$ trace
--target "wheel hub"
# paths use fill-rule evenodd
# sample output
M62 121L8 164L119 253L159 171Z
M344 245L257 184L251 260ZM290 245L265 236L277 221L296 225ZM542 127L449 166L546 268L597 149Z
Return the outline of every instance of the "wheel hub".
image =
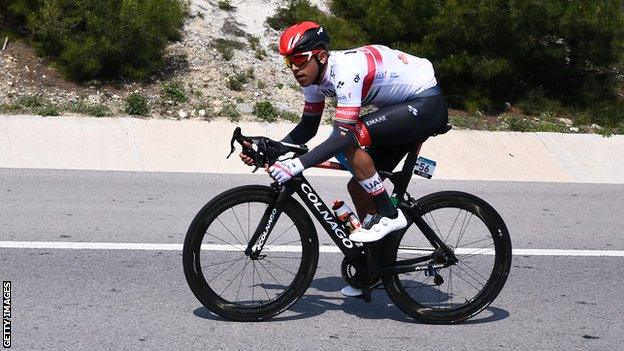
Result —
M341 265L341 270L342 276L351 286L355 288L364 290L371 289L378 283L380 278L379 275L369 273L365 266L359 266L353 265L345 258L344 258Z

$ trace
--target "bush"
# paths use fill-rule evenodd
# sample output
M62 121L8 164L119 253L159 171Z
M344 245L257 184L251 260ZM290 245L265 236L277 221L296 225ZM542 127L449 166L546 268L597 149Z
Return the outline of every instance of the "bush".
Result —
M11 14L15 22L25 24L34 45L42 55L51 57L68 77L81 81L97 78L125 78L142 80L147 78L161 66L165 47L170 40L177 40L180 36L179 30L183 24L186 8L180 0L127 0L123 1L111 0L92 1L88 0L5 0L3 5Z
M49 104L48 105L44 105L42 106L37 110L37 114L43 116L60 116L60 112L59 110L56 106Z
M229 89L236 91L243 91L243 85L247 83L249 79L252 79L256 76L252 67L245 72L240 72L236 73L228 78L227 85Z
M415 1L333 0L329 3L333 15L326 15L304 0L289 0L268 22L273 28L280 29L303 20L314 20L323 25L331 36L333 49L343 49L367 43L377 43L391 46L431 60L436 68L436 75L451 105L473 111L496 112L504 110L504 103L521 104L529 113L538 114L563 107L584 109L594 105L616 101L618 90L622 92L624 65L624 10L621 0L589 1L575 0L536 0L514 1L503 0ZM602 112L612 124L617 124L617 118L611 112ZM530 95L539 92L538 99Z
M255 104L253 108L252 113L256 116L262 121L269 122L273 122L277 120L279 113L277 109L268 101L262 101Z
M241 115L234 104L229 103L225 105L224 105L219 114L220 117L225 117L232 122L236 122L240 121Z
M161 96L163 99L173 101L174 104L183 103L188 101L189 99L185 90L181 83L177 82L173 82L169 83L165 83L162 88L161 92Z
M91 104L80 101L69 105L68 110L74 113L87 114L96 117L103 117L112 115L111 111L106 105L98 104Z
M138 93L132 93L126 98L125 103L125 110L129 115L133 115L146 116L149 114L149 106L148 101L146 97Z
M218 3L218 4L219 9L226 11L231 11L235 10L235 7L230 4L229 0L220 0Z
M233 56L235 50L241 50L246 46L242 43L237 41L219 38L212 42L212 46L221 54L223 59L227 61L231 60Z

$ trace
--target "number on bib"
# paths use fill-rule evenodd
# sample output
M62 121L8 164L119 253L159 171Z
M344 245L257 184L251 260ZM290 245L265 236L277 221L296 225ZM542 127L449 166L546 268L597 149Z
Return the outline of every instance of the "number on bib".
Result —
M418 157L416 164L414 168L414 174L416 174L425 178L430 179L431 179L434 173L436 165L436 162L423 157Z

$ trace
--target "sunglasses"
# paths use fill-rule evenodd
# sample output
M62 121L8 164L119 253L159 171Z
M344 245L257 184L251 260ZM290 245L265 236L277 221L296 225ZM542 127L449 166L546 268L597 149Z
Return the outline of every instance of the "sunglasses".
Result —
M301 68L315 55L323 50L312 50L305 52L299 53L287 56L284 58L286 66L290 68L294 65L299 68Z

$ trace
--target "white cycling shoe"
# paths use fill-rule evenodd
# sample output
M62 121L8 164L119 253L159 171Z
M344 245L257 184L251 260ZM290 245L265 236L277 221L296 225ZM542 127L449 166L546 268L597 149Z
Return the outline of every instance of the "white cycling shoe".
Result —
M399 208L397 217L393 219L387 217L383 217L379 215L375 215L369 223L353 232L349 237L350 240L363 243L374 242L381 239L392 232L403 228L407 226L407 221L402 211Z
M358 297L362 295L363 295L363 291L359 289L353 287L349 285L341 289L341 292L343 296L348 297Z

